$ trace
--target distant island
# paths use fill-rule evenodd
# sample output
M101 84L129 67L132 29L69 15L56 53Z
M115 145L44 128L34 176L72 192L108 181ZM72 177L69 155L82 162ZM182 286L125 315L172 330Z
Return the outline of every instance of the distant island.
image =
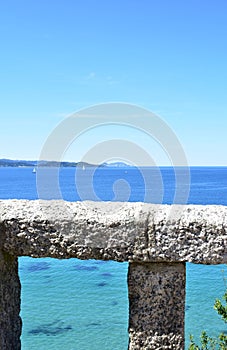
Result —
M130 167L132 166L128 164L123 162L112 162L110 163L103 163L103 165L110 167L114 167L118 168L123 167Z
M30 160L18 160L4 159L0 159L0 167L38 167L36 166L43 167L94 167L98 167L96 166L103 167L116 167L114 168L123 167L127 167L131 166L123 162L101 163L103 164L98 165L92 164L85 162L68 162L64 161L62 162L52 161L48 161L42 160L44 161Z

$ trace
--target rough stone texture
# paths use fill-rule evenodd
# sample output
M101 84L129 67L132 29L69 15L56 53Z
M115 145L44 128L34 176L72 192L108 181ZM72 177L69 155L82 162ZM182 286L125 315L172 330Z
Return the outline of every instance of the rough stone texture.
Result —
M18 265L16 257L12 256L7 253L0 250L0 350L21 350L20 334L21 336L21 319L19 315L20 309L20 283L18 275Z
M128 279L129 301L129 335L130 339L129 346L129 350L162 350L166 349L177 350L184 350L184 315L185 293L185 263L148 263L144 264L138 263L131 263L129 266Z
M19 316L20 306L20 283L17 271L17 256L22 256L66 258L75 257L82 259L92 259L130 261L128 277L130 308L129 333L130 337L129 350L168 350L182 350L184 345L184 309L185 287L185 269L184 262L188 261L198 263L210 264L227 263L227 207L219 206L201 206L195 205L180 206L156 205L140 203L121 203L45 201L8 200L0 202L0 337L0 350L20 350L21 321Z
M156 205L140 203L77 202L51 201L44 201L8 200L0 202L0 222L4 225L5 233L2 242L3 249L16 256L27 255L37 257L43 257L47 256L59 258L65 258L76 257L82 259L88 259L93 258L98 259L137 262L182 262L187 261L208 264L227 263L227 207L221 206L211 206L188 205L182 206Z

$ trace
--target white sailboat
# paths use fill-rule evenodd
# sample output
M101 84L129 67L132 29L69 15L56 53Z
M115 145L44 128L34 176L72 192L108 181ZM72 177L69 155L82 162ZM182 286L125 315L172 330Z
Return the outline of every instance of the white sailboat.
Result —
M34 167L32 171L33 174L37 173L36 172L36 168Z

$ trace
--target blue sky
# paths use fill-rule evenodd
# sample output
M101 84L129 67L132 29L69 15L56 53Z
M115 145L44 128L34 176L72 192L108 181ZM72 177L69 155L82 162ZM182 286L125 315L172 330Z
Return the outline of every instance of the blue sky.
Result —
M0 158L38 159L43 144L50 133L65 117L78 109L105 102L124 102L136 104L157 113L175 132L185 151L189 164L194 165L227 165L227 29L227 2L223 0L192 0L188 1L174 0L132 0L128 1L80 0L42 0L38 1L22 0L8 1L0 4L0 41L1 45L0 66L1 125ZM70 155L68 160L79 160L79 152Z

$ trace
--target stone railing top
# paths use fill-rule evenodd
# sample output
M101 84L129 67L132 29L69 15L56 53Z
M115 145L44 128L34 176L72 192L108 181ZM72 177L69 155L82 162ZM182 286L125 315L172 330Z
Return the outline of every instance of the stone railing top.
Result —
M211 205L206 206L196 205L159 205L139 203L93 202L81 202L49 201L37 200L33 201L21 200L1 200L0 205L0 248L16 256L22 256L66 258L76 257L82 259L95 259L137 262L181 262L188 261L198 263L210 264L227 263L227 207Z

